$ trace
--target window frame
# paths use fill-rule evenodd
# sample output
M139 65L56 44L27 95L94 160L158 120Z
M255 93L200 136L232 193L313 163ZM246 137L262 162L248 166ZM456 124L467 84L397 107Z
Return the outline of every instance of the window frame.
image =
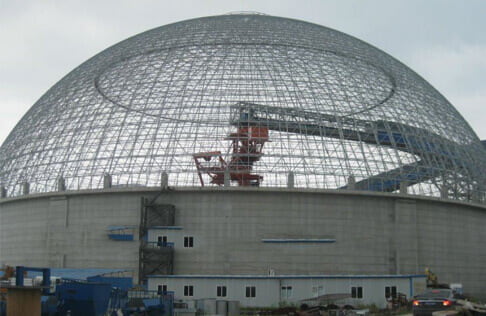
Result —
M389 286L385 286L385 298L387 299L392 298L396 298L398 293L398 290L396 285L391 285Z
M183 247L186 248L194 248L194 236L184 236L183 239Z
M158 235L157 238L157 245L159 246L163 246L167 245L168 241L168 236L166 235Z
M157 287L157 294L160 294L158 295L168 292L168 289L167 284L158 284Z
M281 285L280 289L281 293L281 297L284 299L288 299L292 298L293 292L293 287L290 285Z
M216 296L219 297L227 297L227 289L226 285L218 285L216 289Z
M351 289L351 298L356 299L363 299L363 295L364 291L363 290L363 286L352 286Z
M313 285L311 290L314 297L318 297L325 294L325 290L324 285Z
M256 286L252 285L249 285L245 286L245 298L256 298Z
M184 285L184 297L193 297L194 295L194 286L192 285Z

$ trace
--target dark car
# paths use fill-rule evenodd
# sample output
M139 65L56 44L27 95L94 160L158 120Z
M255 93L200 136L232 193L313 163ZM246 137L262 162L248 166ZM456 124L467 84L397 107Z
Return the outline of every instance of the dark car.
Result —
M455 299L453 291L450 289L427 289L426 291L414 297L412 310L414 316L421 315L432 315L433 312L443 310L451 309L455 304Z

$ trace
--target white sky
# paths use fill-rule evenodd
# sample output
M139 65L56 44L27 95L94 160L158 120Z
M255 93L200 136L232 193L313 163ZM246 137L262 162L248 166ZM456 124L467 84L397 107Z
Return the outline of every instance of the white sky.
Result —
M227 13L231 11L256 11L272 15L300 19L332 28L354 36L376 46L403 62L421 75L449 99L470 124L481 139L486 139L486 36L486 0L328 0L164 0L142 0L42 1L0 0L0 144L4 141L10 131L30 107L54 84L75 67L102 50L128 37L152 28L190 18Z

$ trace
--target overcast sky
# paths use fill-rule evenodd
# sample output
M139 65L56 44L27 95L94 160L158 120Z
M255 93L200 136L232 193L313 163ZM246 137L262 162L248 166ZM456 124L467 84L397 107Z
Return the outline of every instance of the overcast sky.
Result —
M486 139L486 37L486 0L354 0L339 0L333 1L319 0L202 0L198 1L170 0L146 1L142 0L92 1L32 1L0 0L0 144L4 141L10 131L30 107L54 84L75 67L102 50L128 37L152 28L181 20L236 11L258 11L266 14L299 19L315 23L345 32L378 47L403 62L421 75L442 93L463 115L481 139Z

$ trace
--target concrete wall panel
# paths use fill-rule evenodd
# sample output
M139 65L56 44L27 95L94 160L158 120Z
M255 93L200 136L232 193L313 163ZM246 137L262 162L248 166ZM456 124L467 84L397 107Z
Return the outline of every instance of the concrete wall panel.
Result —
M270 271L280 274L422 274L427 266L438 275L439 281L464 283L465 291L478 295L486 292L486 277L482 272L486 262L486 248L482 245L486 239L486 207L478 205L406 195L330 190L298 190L251 188L178 188L164 192L156 202L176 205L175 225L181 230L151 231L149 238L155 241L157 235L168 234L170 242L175 242L174 273L179 274L266 274ZM106 190L52 193L0 200L0 261L9 264L78 268L138 268L138 241L125 242L109 240L106 228L111 225L140 225L140 197L151 197L158 193L155 189L131 188ZM263 239L335 239L335 243L264 243ZM183 248L183 236L194 236L194 248Z

